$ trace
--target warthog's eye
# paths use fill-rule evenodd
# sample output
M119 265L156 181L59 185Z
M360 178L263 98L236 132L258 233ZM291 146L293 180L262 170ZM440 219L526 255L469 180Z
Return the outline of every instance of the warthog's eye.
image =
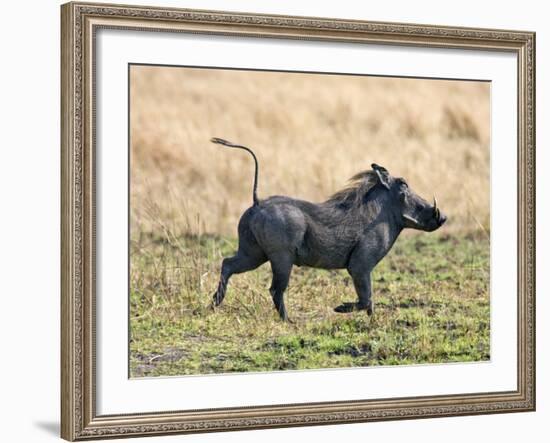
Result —
M397 182L401 191L405 191L408 187L408 185L403 179L399 178L398 180L397 178Z

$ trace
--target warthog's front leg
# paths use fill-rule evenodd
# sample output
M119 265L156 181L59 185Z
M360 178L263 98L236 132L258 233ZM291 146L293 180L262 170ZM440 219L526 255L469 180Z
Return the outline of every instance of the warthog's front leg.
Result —
M353 282L358 296L358 302L346 302L333 309L339 313L346 313L361 310L366 310L368 315L372 315L373 311L373 305L371 297L371 285L370 272L359 275L352 275Z
M347 269L353 280L354 285L358 298L358 302L346 302L335 308L335 312L344 313L360 310L366 310L368 315L372 315L373 311L373 305L371 297L371 271L374 266L370 261L368 256L363 249L357 249L351 256Z

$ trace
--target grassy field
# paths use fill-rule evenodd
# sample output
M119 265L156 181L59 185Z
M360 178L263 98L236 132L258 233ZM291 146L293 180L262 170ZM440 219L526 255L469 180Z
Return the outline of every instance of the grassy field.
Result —
M325 271L295 267L286 299L293 325L280 322L268 292L271 276L268 264L251 273L234 276L225 303L214 312L211 307L211 296L217 282L220 259L235 249L235 240L206 235L180 238L167 243L162 237L143 237L139 259L133 262L131 302L131 374L138 376L342 367L487 360L489 356L488 242L485 237L439 235L402 237L373 275L375 314L370 318L363 312L340 314L333 312L333 308L343 302L355 299L354 289L345 271Z
M132 377L233 372L474 361L490 359L489 288L490 219L489 204L490 89L487 83L184 69L133 66L131 71L130 284L130 373ZM333 307L356 298L351 280L345 271L326 271L295 267L285 299L293 325L280 322L268 292L271 276L269 265L232 278L224 305L215 311L211 309L211 297L217 285L222 258L236 251L236 225L241 214L251 203L253 164L248 155L208 143L213 135L252 147L260 160L260 198L277 193L320 202L343 187L350 176L376 162L386 167L393 175L405 177L415 191L429 200L435 190L441 209L450 217L446 225L435 233L404 233L373 273L374 317L364 313L336 314Z

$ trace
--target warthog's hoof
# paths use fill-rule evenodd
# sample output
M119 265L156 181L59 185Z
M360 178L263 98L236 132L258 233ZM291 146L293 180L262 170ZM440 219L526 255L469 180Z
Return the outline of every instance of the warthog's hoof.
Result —
M355 311L366 310L368 315L372 315L373 312L372 307L372 303L371 303L367 305L362 305L358 303L352 302L346 302L334 308L334 311L338 313L347 313Z
M212 306L213 308L217 307L221 304L223 300L223 296L218 292L216 292L213 294L212 301Z
M280 320L283 322L291 324L294 324L294 321L290 319L286 311L286 309L282 312L281 312L276 308L275 308L279 315Z

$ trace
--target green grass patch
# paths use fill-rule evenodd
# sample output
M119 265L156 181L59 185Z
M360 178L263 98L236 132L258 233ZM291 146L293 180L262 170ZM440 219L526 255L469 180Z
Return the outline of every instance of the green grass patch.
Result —
M248 273L233 276L223 305L214 311L211 307L212 295L217 285L221 260L236 250L237 240L212 236L187 236L179 238L143 235L131 244L130 339L130 371L132 377L371 366L455 362L482 361L490 359L489 270L489 239L482 234L456 235L419 233L401 236L389 254L373 272L373 299L376 313L369 318L364 311L347 314L334 313L333 308L345 301L357 299L347 271L329 271L294 267L285 301L293 324L280 322L268 291L271 281L271 272L268 264Z

